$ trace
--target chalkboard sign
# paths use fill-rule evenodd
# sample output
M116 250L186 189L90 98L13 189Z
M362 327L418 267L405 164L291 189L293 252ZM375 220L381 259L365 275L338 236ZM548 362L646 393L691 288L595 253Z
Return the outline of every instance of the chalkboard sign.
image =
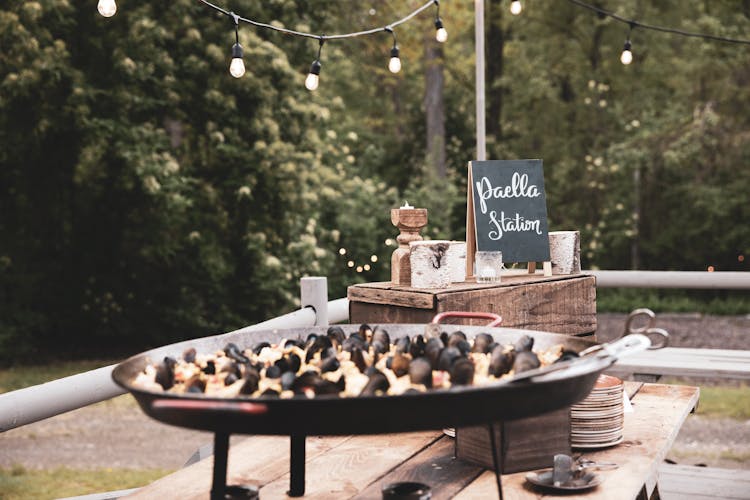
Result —
M473 214L477 251L498 250L503 251L503 262L542 262L550 260L546 201L542 163L538 158L529 160L506 160L472 161L469 167L470 205L473 199L473 210L467 207Z

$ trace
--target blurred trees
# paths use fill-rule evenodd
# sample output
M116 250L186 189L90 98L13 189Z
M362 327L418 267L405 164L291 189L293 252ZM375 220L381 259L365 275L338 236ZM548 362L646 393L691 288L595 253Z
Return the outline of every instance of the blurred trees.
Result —
M237 81L227 74L234 31L231 21L192 0L123 2L113 19L99 17L93 1L41 0L5 3L0 14L0 357L49 353L120 352L225 331L293 309L301 275L328 275L331 297L341 297L352 282L387 280L391 248L383 243L396 235L388 211L404 201L430 209L429 237L464 239L466 163L474 157L474 24L472 2L442 1L441 14L450 37L435 53L432 9L395 29L404 68L395 76L386 69L392 40L389 34L329 42L323 47L320 89L312 94L301 84L317 50L317 42L240 25L248 73ZM738 256L750 254L748 190L750 186L750 57L746 47L637 30L632 33L634 63L627 67L618 62L627 27L565 2L527 1L521 16L510 16L505 0L487 1L488 158L544 158L551 229L581 229L585 267L668 269L748 269ZM424 3L420 0L374 0L342 8L340 2L280 0L261 2L235 0L230 8L246 17L317 33L338 33L383 26ZM735 2L624 1L599 4L648 23L749 39L750 13ZM445 163L427 152L426 74L433 68L429 53L442 65Z

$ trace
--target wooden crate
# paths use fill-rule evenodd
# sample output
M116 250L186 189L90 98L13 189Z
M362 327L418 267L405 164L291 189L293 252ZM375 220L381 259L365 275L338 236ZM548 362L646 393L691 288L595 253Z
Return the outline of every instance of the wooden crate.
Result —
M593 335L596 330L596 304L595 277L586 275L560 275L544 277L542 273L524 274L504 276L501 283L456 283L445 289L417 289L388 282L359 284L348 287L350 306L349 314L351 323L428 323L436 313L447 311L493 312L503 317L502 326L577 335ZM467 323L479 325L486 324L486 320L473 320Z
M560 453L571 454L570 433L570 407L562 409L542 415L519 420L504 422L496 422L493 427L496 447L501 459L501 470L503 474L552 467L554 455ZM456 457L494 470L491 444L489 437L489 426L456 428L455 449Z

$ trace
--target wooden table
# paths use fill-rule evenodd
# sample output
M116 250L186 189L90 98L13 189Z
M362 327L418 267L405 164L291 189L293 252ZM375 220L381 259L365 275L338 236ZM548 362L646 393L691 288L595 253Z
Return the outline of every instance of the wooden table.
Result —
M453 458L454 442L439 431L367 436L311 437L307 439L306 490L305 498L331 499L336 498L366 498L379 499L381 486L388 483L406 480L418 481L432 485L433 498L482 499L497 498L497 489L493 472ZM685 419L698 403L699 391L697 387L626 382L626 392L635 394L632 399L634 413L625 414L624 443L608 449L588 452L584 456L598 462L613 462L619 465L617 470L596 472L603 478L602 484L584 494L564 497L568 499L647 499L657 492L658 468L672 445ZM274 436L252 436L233 446L229 456L228 484L251 484L259 486L261 499L285 498L289 485L289 438ZM171 474L143 488L127 498L155 498L208 499L211 485L213 459L209 458ZM502 476L504 499L531 499L550 498L526 482L524 472Z

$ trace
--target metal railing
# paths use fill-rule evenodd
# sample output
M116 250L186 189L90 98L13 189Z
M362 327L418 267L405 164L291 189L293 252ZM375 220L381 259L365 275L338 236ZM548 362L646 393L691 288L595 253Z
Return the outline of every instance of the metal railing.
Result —
M2 432L119 396L127 392L112 381L111 373L115 365L108 366L0 395L0 432ZM342 322L348 320L348 299L339 299L329 302L327 296L327 280L324 276L301 279L301 309L257 324L239 329L232 333L240 333L278 328L296 328Z
M105 367L0 395L0 433L8 430L93 404L124 394L124 390L112 381L111 375L114 365ZM601 288L634 288L750 289L750 272L695 272L673 271L611 271L591 270L584 273L596 276L596 287ZM258 324L241 328L235 332L245 332L277 328L293 328L344 322L348 320L349 300L344 298L328 302L326 277L312 277L301 279L301 309Z

